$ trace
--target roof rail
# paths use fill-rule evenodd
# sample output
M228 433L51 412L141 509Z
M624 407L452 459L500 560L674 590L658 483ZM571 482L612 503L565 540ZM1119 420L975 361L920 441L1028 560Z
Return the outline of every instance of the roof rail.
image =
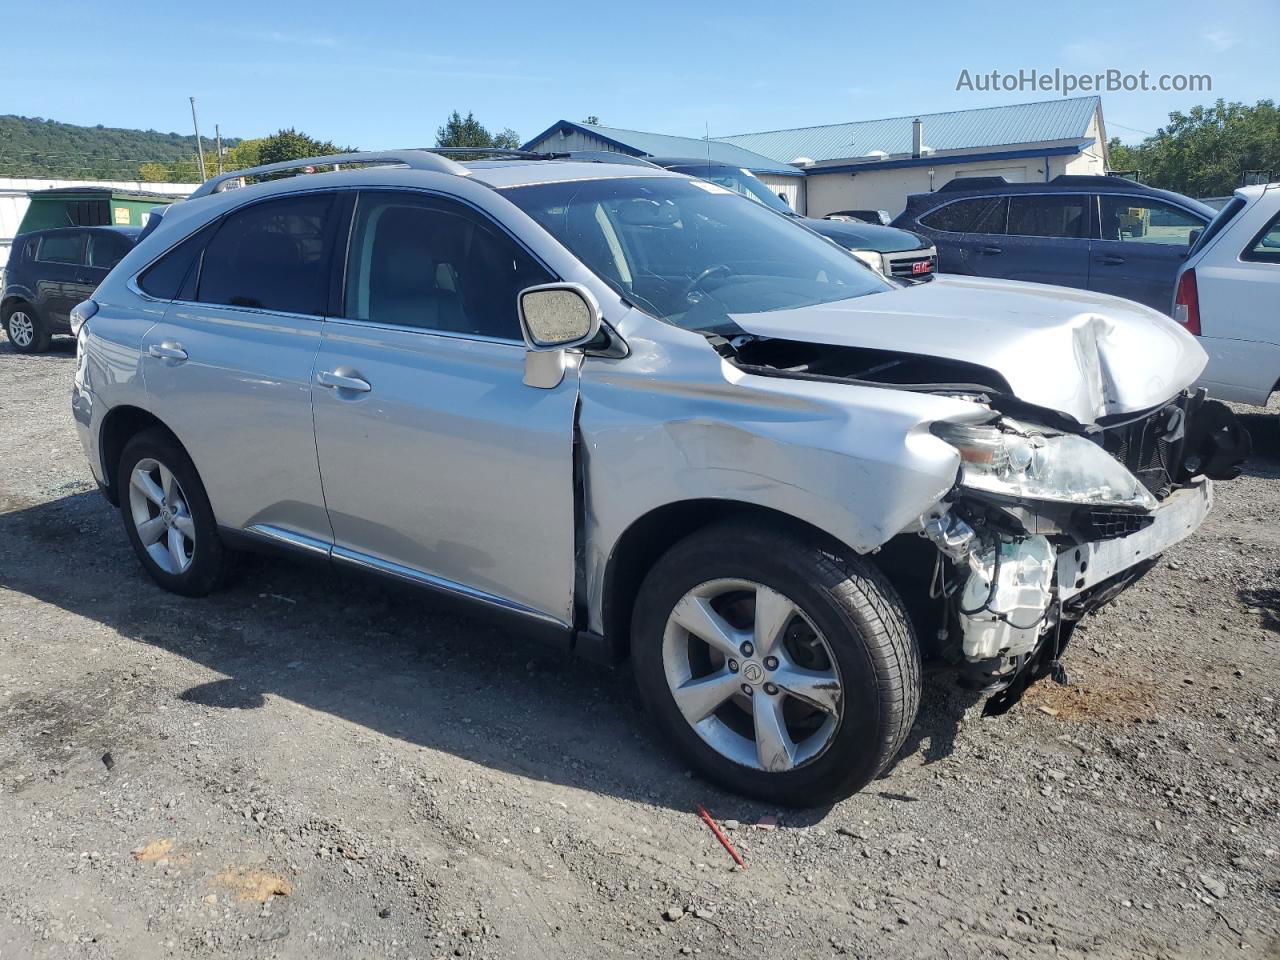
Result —
M977 176L973 177L956 177L941 186L936 192L944 192L977 189L999 188L1008 185L1009 181L1002 176Z
M564 158L568 154L558 153L535 152L512 148L441 147L430 148L430 152L446 157L453 156L473 156L501 158L506 157L521 159L543 160Z
M311 167L351 164L389 163L402 164L412 169L438 172L469 177L470 171L456 162L424 149L403 149L397 150L356 152L313 157L261 165L218 175L206 181L191 194L188 199L193 199L225 190L227 182L238 179Z
M1064 185L1077 185L1082 186L1111 184L1121 186L1134 186L1136 182L1131 179L1110 174L1102 175L1059 174L1049 182Z

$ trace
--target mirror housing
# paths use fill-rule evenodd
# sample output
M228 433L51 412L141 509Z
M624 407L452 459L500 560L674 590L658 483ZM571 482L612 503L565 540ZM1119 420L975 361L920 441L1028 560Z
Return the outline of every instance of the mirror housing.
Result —
M1188 249L1196 244L1203 232L1204 228L1195 228L1190 231L1188 237Z
M528 349L537 352L553 351L583 346L598 335L601 325L600 308L594 296L583 284L564 282L528 287L518 294L518 311L523 335Z

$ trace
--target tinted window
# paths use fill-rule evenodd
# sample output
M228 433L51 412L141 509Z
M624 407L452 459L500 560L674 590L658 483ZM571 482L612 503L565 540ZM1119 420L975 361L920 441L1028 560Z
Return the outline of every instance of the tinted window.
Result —
M1087 197L1080 195L1017 195L1009 197L1007 228L1008 235L1065 238L1085 238L1088 234Z
M1158 200L1114 195L1101 195L1100 200L1100 238L1105 240L1189 246L1191 231L1203 228L1205 224L1202 219L1171 205Z
M37 255L37 260L44 262L76 264L83 263L84 245L84 234L78 231L68 231L47 234L41 238Z
M362 193L358 202L350 249L344 313L348 318L448 332L516 340L521 340L516 304L519 290L554 279L511 239L461 205L406 193Z
M985 219L1000 202L992 198L972 198L953 202L930 212L920 219L921 224L932 229L950 232L970 232L980 219Z
M138 285L147 294L160 299L193 299L196 273L195 264L200 253L218 225L216 221L180 243L159 259L139 277Z
M89 243L89 266L111 269L128 253L132 245L129 239L118 234L102 233L91 235Z
M197 299L201 302L313 315L326 312L331 247L331 212L335 201L332 194L309 194L256 203L226 217L203 253Z
M1276 216L1257 238L1245 256L1245 260L1275 263L1280 263L1280 216Z

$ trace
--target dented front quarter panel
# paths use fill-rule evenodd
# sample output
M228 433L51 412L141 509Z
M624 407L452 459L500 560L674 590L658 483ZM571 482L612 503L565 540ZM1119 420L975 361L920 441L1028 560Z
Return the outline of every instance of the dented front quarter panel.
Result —
M590 627L601 631L601 605L606 567L621 536L634 522L664 505L708 498L771 508L818 527L860 553L869 552L912 524L953 487L960 464L956 450L928 432L936 420L986 419L990 412L969 401L898 390L750 375L723 361L702 335L674 328L632 309L620 327L631 353L624 361L588 356L581 369L579 425L585 484L585 566Z

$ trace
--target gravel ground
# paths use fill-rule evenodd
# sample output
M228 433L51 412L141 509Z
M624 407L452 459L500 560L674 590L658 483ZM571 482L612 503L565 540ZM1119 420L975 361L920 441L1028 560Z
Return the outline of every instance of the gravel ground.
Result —
M868 790L832 808L781 812L720 792L692 777L656 742L631 690L629 674L568 660L417 596L279 560L250 559L232 588L204 601L166 595L146 579L128 548L118 517L94 489L69 416L70 340L45 357L19 357L0 341L0 897L0 958L407 957L858 957L1280 957L1280 753L1277 690L1280 626L1280 434L1273 413L1244 410L1261 448L1240 480L1219 485L1217 508L1201 532L1076 634L1067 686L1039 685L1006 716L981 719L979 702L941 675L928 679L921 717L900 761ZM749 867L738 871L695 812L701 802L723 822Z

